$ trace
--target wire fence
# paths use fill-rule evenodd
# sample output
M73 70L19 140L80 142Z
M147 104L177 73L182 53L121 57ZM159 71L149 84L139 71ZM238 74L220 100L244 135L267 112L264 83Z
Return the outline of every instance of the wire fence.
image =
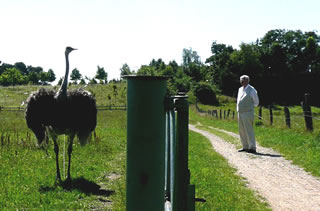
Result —
M98 105L97 108L98 111L107 110L121 110L125 111L127 110L127 106L125 105ZM3 111L12 111L14 112L25 111L26 106L0 106L0 112Z
M286 126L287 128L300 129L304 128L308 130L313 131L315 127L320 128L320 118L316 115L320 115L317 113L312 113L311 109L310 107L308 113L302 105L301 114L290 115L290 109L285 106L282 110L272 108L271 106L265 108L261 107L257 108L259 109L255 113L256 125L266 125L283 127ZM221 119L230 120L237 120L237 111L230 109L226 109L220 108L222 109L206 110L200 108L198 104L195 105L197 112L214 117L212 118L223 120Z

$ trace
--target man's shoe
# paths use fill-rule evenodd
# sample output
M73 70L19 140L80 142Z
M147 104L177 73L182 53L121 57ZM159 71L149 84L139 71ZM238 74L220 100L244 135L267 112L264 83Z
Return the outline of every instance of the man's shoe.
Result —
M246 149L240 149L242 150L238 150L238 152L248 152L248 150Z
M256 150L254 149L249 149L248 152L251 153L256 153Z

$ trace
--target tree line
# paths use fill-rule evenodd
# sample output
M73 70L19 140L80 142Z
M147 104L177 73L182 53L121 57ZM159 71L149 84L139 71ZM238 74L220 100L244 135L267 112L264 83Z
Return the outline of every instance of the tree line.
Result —
M212 81L215 84L227 95L235 96L239 85L239 76L243 74L249 75L253 85L257 88L262 104L268 105L274 103L285 105L298 104L304 99L304 93L310 93L312 97L313 105L320 105L319 81L320 77L320 49L319 45L320 37L315 31L305 32L298 30L289 30L278 29L268 31L262 38L248 44L244 43L240 44L240 49L235 49L231 46L226 45L213 42L211 48L212 56L206 60L209 65Z
M167 65L160 59L156 60L154 59L147 65L142 65L136 72L132 71L127 66L121 70L121 75L131 74L146 75L164 75L169 76L169 91L174 94L180 91L192 93L203 103L208 104L218 103L215 96L215 92L229 96L236 96L240 85L239 81L239 77L244 74L249 75L251 79L251 83L258 91L260 100L263 105L277 104L288 105L298 104L304 99L304 93L311 93L312 103L310 104L320 106L320 94L319 90L320 74L320 46L319 48L320 37L315 31L303 32L299 30L274 29L269 31L261 38L249 43L242 43L238 49L231 46L213 41L211 47L211 51L212 55L203 62L197 52L191 49L183 49L182 56L182 65L172 60Z
M169 77L168 82L168 88L169 94L175 94L178 92L187 92L191 97L194 96L201 102L205 104L218 104L216 96L217 93L235 97L239 87L239 77L244 74L249 75L251 79L251 83L258 91L260 101L262 105L278 104L285 105L295 105L300 103L303 99L305 93L311 93L311 105L320 106L320 94L319 90L320 72L320 37L316 31L303 32L299 30L274 29L269 31L262 37L250 43L243 43L237 48L221 43L213 41L210 47L212 55L203 62L196 51L191 48L182 50L182 63L180 64L173 60L166 64L161 58L157 59L152 59L149 64L143 65L137 70L131 70L127 64L123 64L120 70L120 76L133 74L142 75L164 75ZM40 67L26 66L23 62L18 62L13 65L4 63L0 63L0 85L6 86L10 85L33 84L47 84L53 82L56 78L54 72L50 69L46 72ZM75 84L86 84L107 83L108 75L104 68L97 66L96 76L92 79L82 75L76 67L70 74L70 80ZM62 79L58 81L61 83Z
M26 66L23 62L17 62L14 64L2 63L0 60L0 85L4 86L27 85L25 84L38 85L48 85L56 80L56 76L53 70L49 69L48 71L44 71L42 67L34 67L30 65ZM78 69L76 68L71 71L70 78L72 84L104 84L108 82L108 74L103 67L97 66L97 69L95 77L91 78L82 75ZM62 83L63 78L59 78L58 84Z

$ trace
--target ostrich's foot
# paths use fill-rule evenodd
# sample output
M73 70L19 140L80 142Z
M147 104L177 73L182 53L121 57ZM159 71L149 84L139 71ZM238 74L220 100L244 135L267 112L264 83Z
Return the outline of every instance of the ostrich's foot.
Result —
M72 181L71 177L66 177L68 178L64 181L67 183L71 184L72 182Z
M69 177L64 181L62 183L63 188L67 190L71 190L73 185L72 186L72 181L71 177Z

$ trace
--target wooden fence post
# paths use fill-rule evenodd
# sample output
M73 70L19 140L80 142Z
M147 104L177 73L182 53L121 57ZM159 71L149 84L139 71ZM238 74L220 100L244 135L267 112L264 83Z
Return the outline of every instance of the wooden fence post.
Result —
M231 111L232 110L228 109L227 116L228 119L229 117Z
M222 110L220 108L220 119L222 119Z
M213 112L216 118L218 118L218 114L217 110L213 110Z
M305 94L305 99L303 103L302 101L302 106L304 114L305 122L307 130L312 131L313 131L313 128L312 115L310 103L310 94L308 93Z
M258 117L260 121L262 118L262 106L260 106L259 109L259 116Z
M290 114L289 109L287 106L284 107L285 121L288 128L291 128Z
M233 120L235 116L235 111L233 111Z
M274 124L273 123L273 116L272 107L273 106L269 105L270 119L270 125Z
M224 110L224 119L226 119L226 110Z

